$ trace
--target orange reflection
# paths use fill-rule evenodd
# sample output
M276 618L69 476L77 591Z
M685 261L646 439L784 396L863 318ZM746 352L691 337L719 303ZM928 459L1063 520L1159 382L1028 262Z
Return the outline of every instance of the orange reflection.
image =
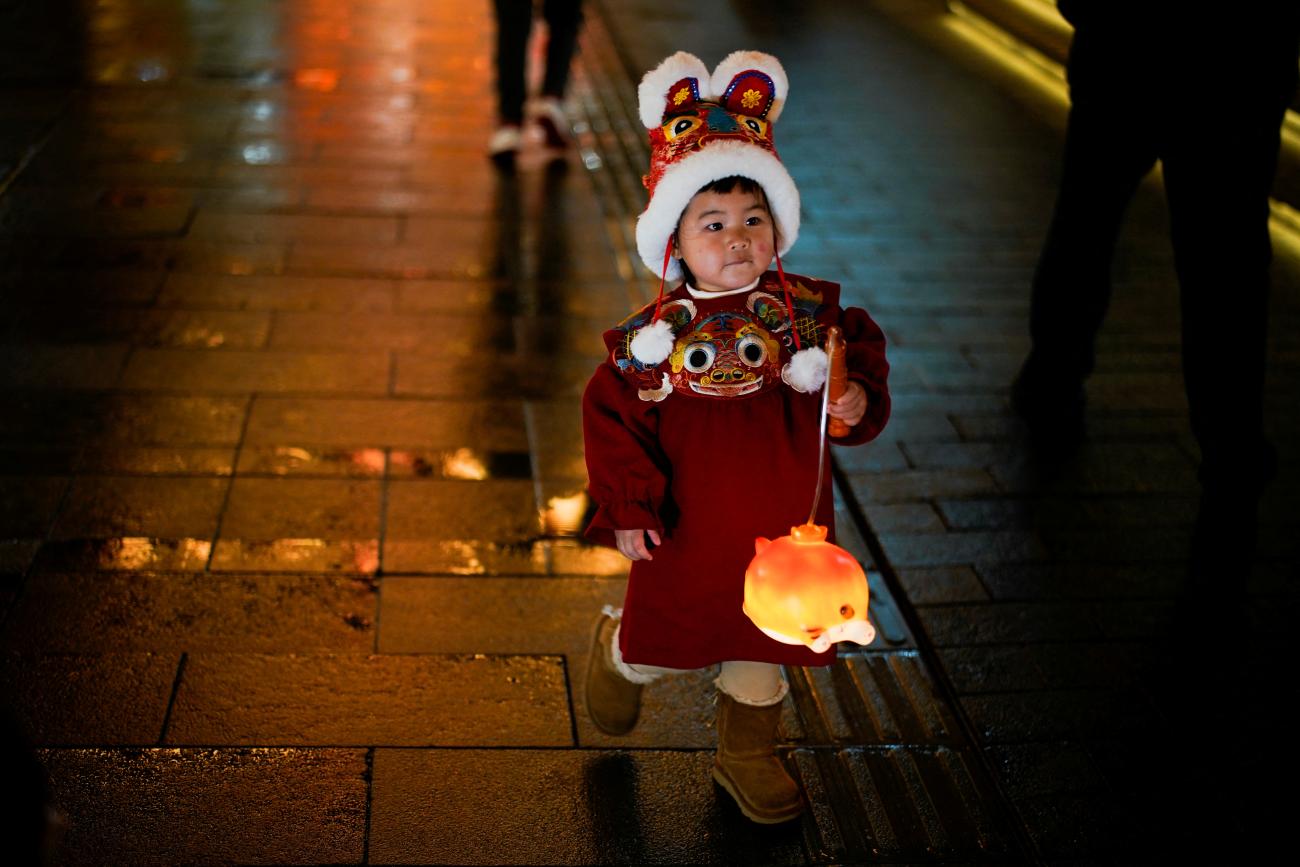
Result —
M483 480L488 478L488 471L477 453L471 449L463 447L445 455L442 462L442 471L445 477L469 480Z
M336 89L339 78L338 69L327 68L311 68L301 69L295 72L294 79L295 84L302 89L313 90L321 92L331 92Z
M583 490L567 496L550 497L541 513L541 520L544 534L550 536L576 536L580 532L583 518L588 508L589 500L587 491Z

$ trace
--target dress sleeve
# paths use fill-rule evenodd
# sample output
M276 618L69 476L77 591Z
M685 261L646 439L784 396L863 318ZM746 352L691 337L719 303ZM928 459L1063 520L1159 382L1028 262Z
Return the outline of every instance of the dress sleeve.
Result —
M583 397L583 429L590 493L598 509L584 535L597 544L614 546L613 530L644 529L663 531L662 509L667 489L667 461L658 443L658 404L639 399L635 384L621 374L612 361L606 360L597 370L588 384Z
M864 417L846 436L831 438L837 445L858 445L876 438L889 420L891 405L887 382L889 366L885 354L885 340L882 330L862 308L848 307L840 312L839 323L843 331L846 345L846 361L850 380L858 382L866 391L867 407Z

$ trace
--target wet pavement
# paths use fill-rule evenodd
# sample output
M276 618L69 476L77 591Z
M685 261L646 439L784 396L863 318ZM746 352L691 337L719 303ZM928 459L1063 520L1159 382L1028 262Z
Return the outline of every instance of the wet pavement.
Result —
M500 173L482 155L492 125L491 10L487 3L101 2L64 16L69 3L21 6L0 38L0 417L0 692L48 776L58 817L53 863L1010 863L1161 863L1193 851L1244 864L1284 841L1296 766L1291 726L1300 550L1300 246L1277 245L1270 343L1269 419L1283 471L1266 495L1247 602L1187 606L1181 583L1198 489L1179 370L1176 291L1158 182L1142 189L1119 245L1116 294L1089 389L1089 439L1077 456L1049 465L1035 459L1007 405L1007 387L1026 349L1027 288L1053 197L1064 109L957 35L939 4L593 2L569 99L577 147L556 161L531 144L515 173ZM714 62L738 46L775 52L793 80L778 143L804 198L804 226L788 267L844 283L847 298L868 307L889 336L894 418L875 444L836 455L842 542L870 565L878 643L826 669L791 669L782 754L812 806L799 823L752 827L709 781L713 710L707 673L654 685L640 726L623 739L600 734L586 718L580 687L595 613L621 598L625 562L575 540L586 509L578 396L602 349L599 332L653 295L630 244L647 153L633 103L638 74L679 47Z

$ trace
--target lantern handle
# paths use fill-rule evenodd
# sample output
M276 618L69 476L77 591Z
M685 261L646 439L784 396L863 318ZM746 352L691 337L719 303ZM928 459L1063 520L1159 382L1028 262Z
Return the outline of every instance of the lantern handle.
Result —
M826 351L828 360L827 377L822 389L819 432L819 450L816 488L807 524L814 524L823 488L828 424L829 417L828 408L832 387L832 378L829 372L833 369L836 357L842 357L844 349L842 339L842 330L837 326L832 326L827 331Z

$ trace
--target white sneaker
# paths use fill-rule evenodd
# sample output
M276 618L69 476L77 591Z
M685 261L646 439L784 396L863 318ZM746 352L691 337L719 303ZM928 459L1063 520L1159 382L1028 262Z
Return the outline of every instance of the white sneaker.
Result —
M511 161L520 149L523 141L521 130L518 125L508 124L503 124L495 130L489 140L487 148L489 157L498 162Z
M533 118L543 131L547 147L560 149L566 147L570 144L571 124L559 100L554 97L538 97L532 105Z

